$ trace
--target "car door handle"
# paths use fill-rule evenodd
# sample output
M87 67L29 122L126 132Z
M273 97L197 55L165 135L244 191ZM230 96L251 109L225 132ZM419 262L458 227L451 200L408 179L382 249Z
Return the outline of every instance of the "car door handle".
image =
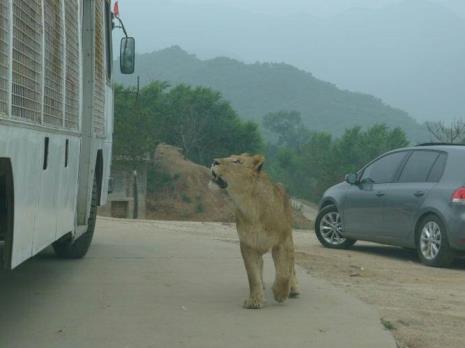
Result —
M376 193L376 196L378 197L382 197L386 194L384 192L380 192L380 191Z
M414 196L419 197L425 196L423 195L426 194L422 191L418 191L414 193Z

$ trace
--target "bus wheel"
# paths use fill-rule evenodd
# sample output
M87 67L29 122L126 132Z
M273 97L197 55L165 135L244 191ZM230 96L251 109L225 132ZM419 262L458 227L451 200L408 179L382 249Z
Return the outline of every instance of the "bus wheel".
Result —
M68 259L79 259L84 257L87 253L91 244L94 233L96 223L97 207L97 181L95 175L94 177L91 202L90 213L88 221L88 230L76 240L64 239L66 240L59 240L52 245L57 256Z

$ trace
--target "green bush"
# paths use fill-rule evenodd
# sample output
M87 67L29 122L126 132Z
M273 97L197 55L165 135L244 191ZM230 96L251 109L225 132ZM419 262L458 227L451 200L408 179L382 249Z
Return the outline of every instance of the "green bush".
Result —
M181 192L181 197L182 201L189 204L192 203L192 199L186 194L187 193Z

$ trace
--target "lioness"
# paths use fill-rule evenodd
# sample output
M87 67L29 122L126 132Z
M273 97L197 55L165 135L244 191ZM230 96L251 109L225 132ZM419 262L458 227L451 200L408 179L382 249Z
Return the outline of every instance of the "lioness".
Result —
M210 186L217 187L225 190L231 198L236 208L236 221L241 251L248 277L250 292L250 296L244 303L244 308L253 309L259 309L264 305L263 278L263 262L262 255L266 253L271 249L276 271L275 281L272 288L275 300L282 303L289 297L297 297L299 293L294 268L294 246L292 234L292 213L289 200L284 189L279 185L275 185L262 170L264 157L259 155L251 156L247 154L243 154L215 160L211 168L212 178Z

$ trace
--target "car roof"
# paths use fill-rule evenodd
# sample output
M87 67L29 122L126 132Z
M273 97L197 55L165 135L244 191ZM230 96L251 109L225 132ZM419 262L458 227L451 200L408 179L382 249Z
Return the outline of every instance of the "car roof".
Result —
M449 152L453 152L460 151L460 152L465 151L465 145L463 144L459 144L439 143L426 143L422 144L419 144L419 145L402 148L400 148L393 151L406 150L432 150Z

